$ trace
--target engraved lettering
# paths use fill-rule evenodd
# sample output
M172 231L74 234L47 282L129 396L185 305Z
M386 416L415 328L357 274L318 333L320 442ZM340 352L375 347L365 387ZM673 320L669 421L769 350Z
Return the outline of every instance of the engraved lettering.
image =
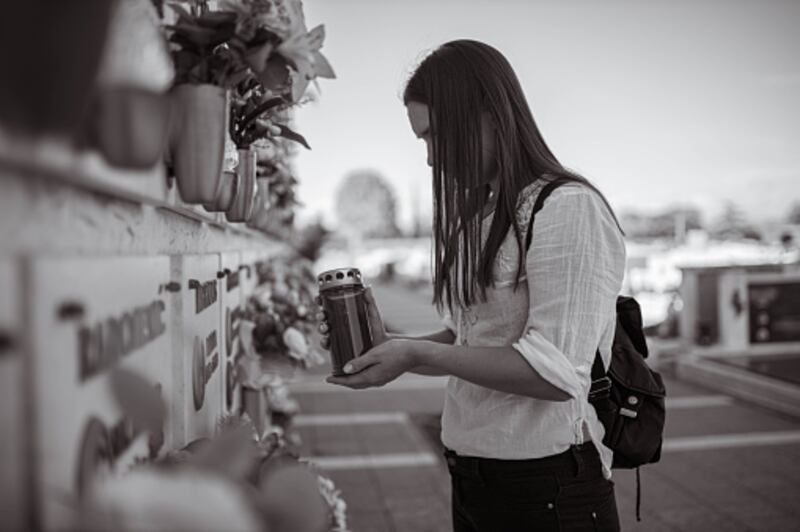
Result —
M218 298L217 289L217 280L213 280L197 285L195 292L196 314L198 314L216 302Z
M228 273L226 281L226 288L228 292L234 289L239 286L240 278L239 279L240 273L238 271Z
M209 354L216 350L218 344L217 335L217 331L215 330L210 333L206 339L206 353Z
M219 365L219 357L218 353L214 353L214 354L210 361L205 365L204 376L204 386L207 385L213 373L215 372Z
M163 301L157 300L147 305L134 308L124 312L118 317L109 317L95 324L79 327L78 335L79 378L81 382L114 366L119 359L143 347L164 333L167 329L162 316L166 306Z

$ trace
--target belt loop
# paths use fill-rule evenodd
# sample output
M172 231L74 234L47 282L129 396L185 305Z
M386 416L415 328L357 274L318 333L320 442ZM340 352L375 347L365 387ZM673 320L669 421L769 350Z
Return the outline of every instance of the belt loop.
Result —
M575 461L576 471L575 475L578 477L583 473L584 467L584 460L581 452L583 445L572 445L570 448L574 461Z

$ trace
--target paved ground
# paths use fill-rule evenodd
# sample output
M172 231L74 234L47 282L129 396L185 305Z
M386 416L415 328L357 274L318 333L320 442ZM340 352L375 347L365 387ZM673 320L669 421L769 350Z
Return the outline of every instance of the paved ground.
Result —
M669 395L666 440L662 462L642 469L642 523L635 523L635 477L630 471L615 471L616 494L625 531L799 530L800 522L800 421L734 401L729 397L667 378L666 382ZM293 387L303 413L295 422L304 442L303 454L315 458L341 489L349 507L350 528L356 532L407 531L450 531L449 504L449 479L432 436L443 399L444 379L410 376L379 390L349 391L323 383L325 367ZM425 297L389 287L375 287L386 320L399 329L418 330L436 319Z

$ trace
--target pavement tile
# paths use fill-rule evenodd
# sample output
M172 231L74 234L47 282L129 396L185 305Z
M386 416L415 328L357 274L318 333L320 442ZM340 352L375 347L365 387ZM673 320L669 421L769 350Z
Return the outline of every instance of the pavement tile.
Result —
M442 501L421 494L411 495L392 494L387 499L387 509L390 511L396 530L421 531L427 530L436 531L451 530L449 502L445 505Z
M740 530L767 531L787 531L800 529L800 521L794 520L795 521L787 520L786 515L764 510L757 510L747 506L737 505L721 508L728 516L735 516L735 521L741 525ZM789 525L794 522L794 526Z
M370 512L355 512L348 515L348 526L354 532L406 532L402 530L395 529L390 515L383 511L374 511Z
M366 485L357 483L340 482L334 479L332 479L341 492L342 496L347 504L348 513L353 512L358 513L383 511L385 508L383 492L375 488L371 483Z
M682 507L675 507L668 509L664 509L657 512L658 519L669 526L673 526L683 532L723 532L727 531L736 532L742 532L751 530L750 528L722 514L717 513L696 505Z
M357 431L351 426L343 426L341 427L316 427L314 431L312 441L304 441L304 446L308 451L311 456L338 456L363 454L365 451L365 442L359 436Z
M679 381L663 373L662 374L665 388L668 397L682 397L704 395L715 395L720 392L712 390L691 383L687 383Z
M437 476L441 476L442 473L433 468L424 466L416 468L396 468L378 469L374 470L376 479L385 493L401 493L405 496L408 494L419 494L429 498L444 499L443 495L440 488L441 483L437 481Z
M617 503L618 513L622 530L626 532L681 532L679 528L662 521L658 514L648 509L644 502L640 511L641 517L641 521L636 521L635 498L621 498L617 492Z
M667 411L665 430L666 437L696 436L706 435L745 433L753 432L793 430L797 430L797 421L793 422L760 409L739 403L735 403L724 407L693 408L689 410L681 410Z
M382 424L363 425L357 427L357 434L364 444L365 450L369 454L405 453L418 451L418 447L414 439L409 436L409 428L406 424L396 423L380 423Z
M403 411L441 413L445 392L443 386L441 389L431 388L408 390L376 389L362 390L348 390L344 389L331 392L292 392L292 396L297 400L302 413L326 414L331 413L358 412Z

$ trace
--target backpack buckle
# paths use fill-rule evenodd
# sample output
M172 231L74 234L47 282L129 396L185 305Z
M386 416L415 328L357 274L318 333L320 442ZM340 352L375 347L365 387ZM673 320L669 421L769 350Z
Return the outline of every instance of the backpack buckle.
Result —
M606 376L592 381L588 395L588 400L592 401L608 397L610 393L612 383L610 378Z

